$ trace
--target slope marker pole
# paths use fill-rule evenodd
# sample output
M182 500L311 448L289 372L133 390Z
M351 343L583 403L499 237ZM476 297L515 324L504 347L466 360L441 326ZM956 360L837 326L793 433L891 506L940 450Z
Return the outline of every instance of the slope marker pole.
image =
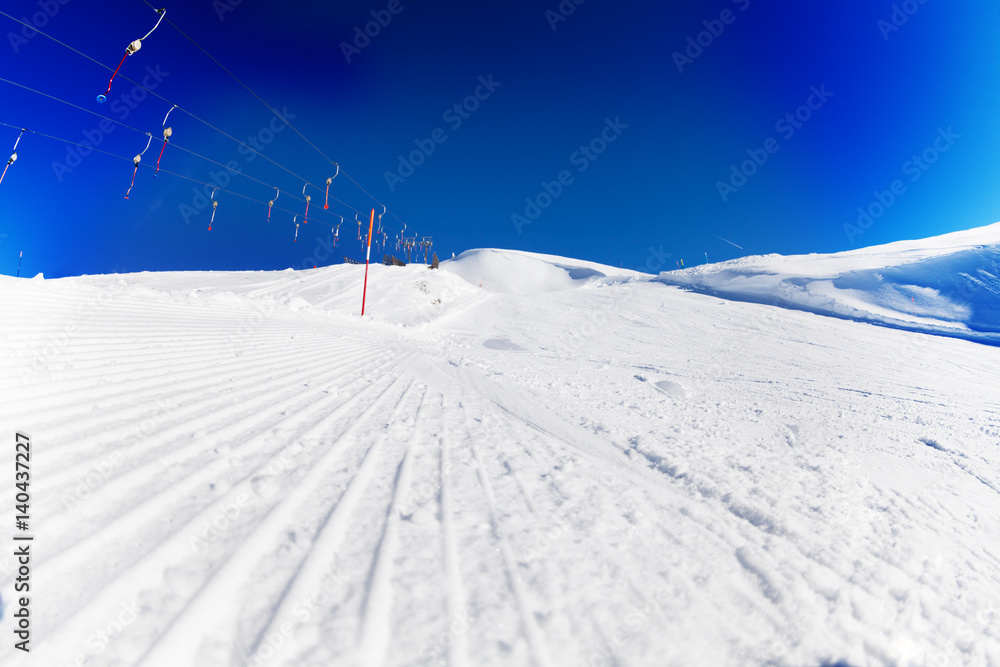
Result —
M367 241L366 268L365 273L363 293L363 299L361 315L363 316L365 311L366 292L367 286L368 268L370 259L371 241L375 212L373 208L371 211L369 230Z

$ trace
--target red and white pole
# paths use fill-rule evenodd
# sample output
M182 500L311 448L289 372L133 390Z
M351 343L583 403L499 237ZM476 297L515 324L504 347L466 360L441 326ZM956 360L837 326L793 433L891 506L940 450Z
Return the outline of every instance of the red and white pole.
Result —
M367 243L366 266L364 283L362 308L361 315L364 316L367 284L368 268L370 259L371 241L375 211L374 210L372 208Z

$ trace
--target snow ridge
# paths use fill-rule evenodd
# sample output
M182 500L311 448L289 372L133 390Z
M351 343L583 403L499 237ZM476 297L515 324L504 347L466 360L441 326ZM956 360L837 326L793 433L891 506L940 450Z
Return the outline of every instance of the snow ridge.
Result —
M752 257L664 273L658 277L661 282L727 298L802 310L812 313L867 322L900 329L955 337L1000 346L1000 223L979 229L919 241L902 242L830 255L785 256L773 255Z

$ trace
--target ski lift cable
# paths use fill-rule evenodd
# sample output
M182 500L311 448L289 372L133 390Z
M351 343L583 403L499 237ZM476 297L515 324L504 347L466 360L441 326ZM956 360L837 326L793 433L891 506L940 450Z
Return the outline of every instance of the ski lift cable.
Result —
M227 189L218 187L212 184L181 174L162 169L162 173L168 174L201 185L253 202L266 205L267 202ZM71 140L51 135L35 130L24 128L23 131L29 133L65 144L84 148L84 145ZM100 149L87 146L95 152L125 161L133 161L131 158ZM22 129L21 126L0 122L0 126L15 129ZM291 214L298 215L293 211L278 207L273 207L280 211ZM334 224L321 221L321 224L335 228Z
M277 116L321 156L333 165L339 165L328 156L294 126L289 120L285 118L246 84L228 69L197 42L183 31L168 18L167 23L171 25L176 31L189 41L259 101L269 110ZM380 201L372 195L345 171L344 175L357 187L377 204L382 205ZM142 0L146 5L155 10L154 6L147 0ZM398 221L402 222L398 217L390 213Z
M348 180L349 180L377 204L384 207L386 206L373 196L345 171L347 170L339 169ZM406 225L401 219L392 212L386 209L387 214L391 216L402 224Z
M179 109L186 114L209 128L271 163L298 179L304 181L306 180L288 168L243 142L215 126L192 112L164 97L155 91L150 89L136 81L122 74L121 78L144 90L151 95ZM27 23L1 10L0 15L32 30L36 33L45 37L52 41L101 67L109 71L113 71L109 66L66 43ZM345 176L349 180L370 198L381 205L381 203L335 162L332 161L319 151L321 155L337 167L338 172L343 172ZM296 132L302 136L298 130L274 109L261 100L261 101ZM332 198L353 211L358 210L335 197ZM400 223L405 224L402 220L391 211L387 211L389 215L396 219ZM169 19L166 21L177 29L177 27ZM188 36L178 29L179 32L186 37ZM260 98L255 93L254 96ZM203 50L199 45L199 49ZM240 81L241 85L245 85Z
M152 139L152 134L141 130L118 120L83 107L57 97L22 84L0 77L0 81L39 95L116 124L134 132L150 137L147 146L140 155L144 154ZM225 165L171 141L173 147L225 169L232 171ZM277 189L276 187L241 171L234 171L235 174L240 175L267 187ZM353 211L358 210L333 196L333 200ZM164 119L164 126L170 114L177 106L173 105Z
M277 111L234 74L228 69L197 42L183 31L173 22L167 19L167 23L171 25L177 32L189 41L252 95L272 112L280 116ZM286 119L282 118L284 122L316 151L329 162L335 163L327 156L316 146L290 123ZM146 5L155 10L154 6L146 0L142 0Z
M227 133L183 107L175 103L127 76L121 75L123 79L144 90L151 95L179 109L194 119L262 158L273 164L293 176L298 180L306 180L288 168L243 142ZM75 48L49 35L43 31L0 10L0 15L22 25L68 49L106 69L112 71L110 67ZM340 199L333 198L338 201L346 206Z

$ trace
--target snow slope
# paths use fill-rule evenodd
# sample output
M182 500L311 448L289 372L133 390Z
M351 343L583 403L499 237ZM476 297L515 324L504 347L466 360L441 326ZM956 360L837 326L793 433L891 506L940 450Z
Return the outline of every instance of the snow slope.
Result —
M0 279L1 430L11 442L15 429L32 435L32 653L13 650L11 608L0 621L0 665L479 666L1000 665L1000 348L704 295L578 261L480 250L434 270L372 266L367 316L359 317L363 267L339 266L301 272L136 274L49 280ZM12 487L8 487L0 555L0 595L13 600ZM546 291L528 295L510 266L545 278ZM13 471L13 446L7 445L0 466Z
M662 281L729 298L776 304L839 317L862 320L910 330L955 336L1000 345L1000 222L986 227L914 241L905 241L827 255L783 256L777 255L755 256L660 274Z
M645 274L595 263L530 252L493 249L476 249L464 252L456 258L443 263L441 267L471 283L492 292L528 295L564 290L589 285L606 284L649 277Z

